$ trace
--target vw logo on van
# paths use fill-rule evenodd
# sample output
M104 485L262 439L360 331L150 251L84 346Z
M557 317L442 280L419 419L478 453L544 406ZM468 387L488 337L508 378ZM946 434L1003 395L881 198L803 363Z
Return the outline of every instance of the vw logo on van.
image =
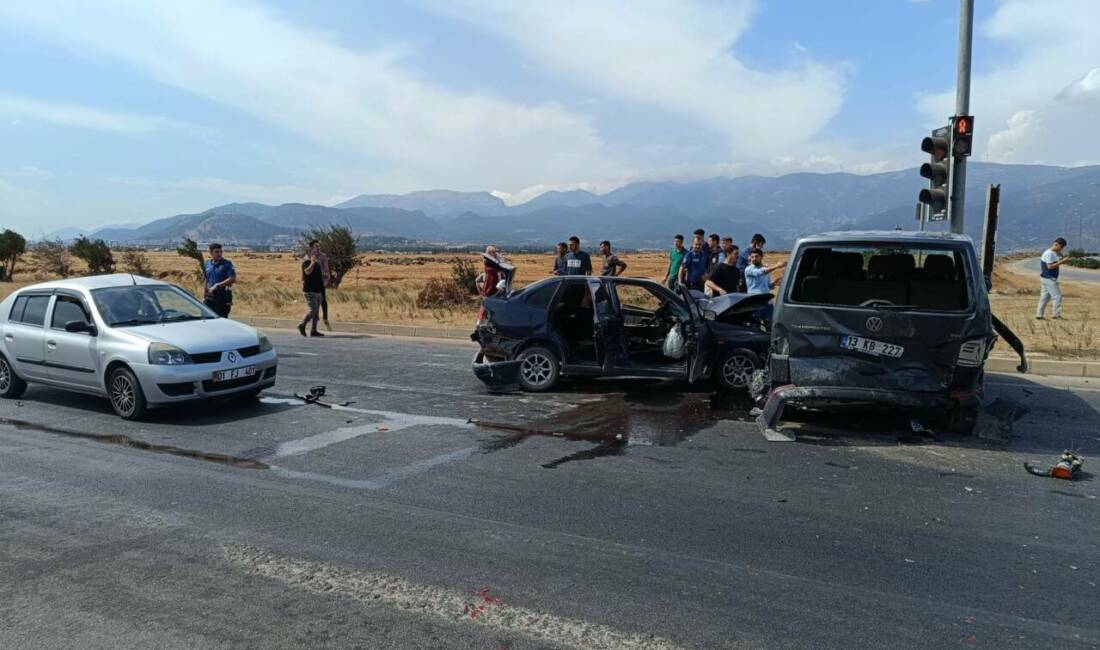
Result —
M883 328L884 324L882 319L877 316L873 316L868 318L865 324L867 331L874 333L880 332Z
M234 351L230 351L227 355L227 361L231 363L237 363L239 358L238 353Z

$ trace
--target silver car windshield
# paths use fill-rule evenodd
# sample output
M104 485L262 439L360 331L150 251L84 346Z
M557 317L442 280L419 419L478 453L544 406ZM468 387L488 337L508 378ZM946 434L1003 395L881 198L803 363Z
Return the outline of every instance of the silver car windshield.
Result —
M92 290L92 296L101 316L111 328L146 324L217 318L215 314L205 306L180 289L170 285L137 285Z

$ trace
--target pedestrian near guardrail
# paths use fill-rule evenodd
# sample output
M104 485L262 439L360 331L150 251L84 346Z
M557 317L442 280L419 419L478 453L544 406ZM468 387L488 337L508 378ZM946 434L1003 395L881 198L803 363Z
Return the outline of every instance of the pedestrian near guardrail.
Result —
M224 257L222 245L218 243L212 243L209 248L211 259L206 261L203 265L204 283L204 304L222 318L228 318L232 307L232 286L236 281L236 275L234 266L231 261Z
M317 257L320 252L319 240L312 240L309 244L310 250L306 258L302 263L303 293L309 310L297 327L302 336L307 336L306 329L307 324L311 326L309 336L316 337L324 336L317 328L324 286L324 282L320 263Z

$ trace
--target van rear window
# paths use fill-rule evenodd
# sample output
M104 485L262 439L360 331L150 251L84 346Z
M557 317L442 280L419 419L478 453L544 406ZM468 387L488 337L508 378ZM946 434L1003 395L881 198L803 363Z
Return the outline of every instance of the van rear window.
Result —
M918 310L939 311L964 311L970 307L967 264L961 250L948 248L908 248L892 244L879 246L815 247L804 248L798 258L790 294L791 302L822 305L865 306L890 305Z

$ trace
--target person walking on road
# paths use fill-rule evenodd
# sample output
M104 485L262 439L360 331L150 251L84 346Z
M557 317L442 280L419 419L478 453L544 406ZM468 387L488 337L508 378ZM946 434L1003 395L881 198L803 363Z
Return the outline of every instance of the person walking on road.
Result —
M221 243L212 243L209 248L211 259L206 261L203 266L205 291L204 296L204 303L221 318L228 318L232 307L232 286L236 281L235 269L231 261L224 258Z
M601 272L601 276L617 276L622 274L627 267L626 263L622 261L615 255L611 251L611 245L609 241L605 240L600 243L599 253L603 259L603 266Z
M328 256L322 252L318 246L317 260L321 268L323 283L321 295L321 320L324 324L326 329L331 331L331 326L329 322L329 311L327 299L327 290L330 280L330 269Z
M580 239L576 236L569 237L569 251L565 254L566 275L592 275L592 264L591 259L588 253L580 249Z
M568 251L568 245L564 242L559 242L556 249L557 255L554 262L554 266L552 271L552 275L559 276L567 275L566 270L565 256Z
M309 252L302 264L302 273L303 293L309 310L297 327L302 336L307 336L306 329L307 324L311 325L309 336L316 337L324 337L317 329L324 285L321 267L318 258L320 251L319 241L315 239L309 243Z
M703 238L697 235L694 239L692 249L685 254L680 268L680 282L684 284L690 289L700 291L704 290L704 280L706 275L709 255L705 252Z
M1053 319L1058 320L1062 319L1062 294L1059 283L1059 269L1065 258L1060 255L1067 243L1064 238L1058 237L1052 244L1040 257L1040 273L1041 291L1035 319L1044 320L1046 307L1049 302L1053 301Z
M679 273L683 259L687 251L683 244L685 238L681 233L674 236L674 243L669 255L669 266L666 275L666 281L669 289L675 289L679 277Z

